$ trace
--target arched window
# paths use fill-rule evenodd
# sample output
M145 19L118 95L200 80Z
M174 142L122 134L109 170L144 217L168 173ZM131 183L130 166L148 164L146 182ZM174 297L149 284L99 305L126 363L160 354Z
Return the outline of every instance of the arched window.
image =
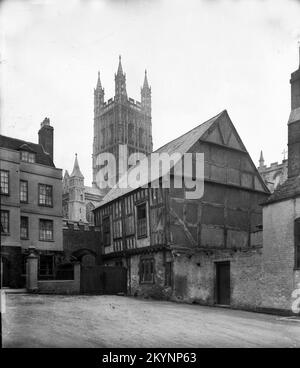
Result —
M90 201L86 206L86 217L87 221L91 224L94 224L94 215L93 210L95 207Z

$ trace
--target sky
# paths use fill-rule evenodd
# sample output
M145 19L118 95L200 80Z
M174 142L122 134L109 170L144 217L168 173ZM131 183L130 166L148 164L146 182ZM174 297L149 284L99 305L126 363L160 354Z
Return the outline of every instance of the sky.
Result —
M254 162L258 165L260 150L263 150L266 165L283 159L283 151L287 149L287 123L290 111L290 74L299 67L300 9L300 0L80 0L57 1L53 0L9 0L0 2L1 69L0 74L1 121L0 133L28 141L37 142L40 123L48 116L54 129L54 160L56 167L72 171L76 152L86 185L91 185L92 177L93 105L93 90L96 84L99 69L106 100L114 96L114 77L118 64L118 56L122 54L122 63L127 81L127 92L130 97L140 101L140 91L146 67L152 91L152 120L154 150L226 109Z

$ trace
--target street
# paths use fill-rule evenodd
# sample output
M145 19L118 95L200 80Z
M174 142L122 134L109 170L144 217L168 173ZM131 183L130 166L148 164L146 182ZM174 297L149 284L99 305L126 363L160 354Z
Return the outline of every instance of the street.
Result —
M3 346L7 348L19 347L25 348L46 347L103 348L124 347L133 348L168 348L237 347L300 347L300 319L294 320L276 316L219 308L215 308L161 301L143 300L128 297L116 296L72 296L17 294L6 294L6 311L3 315Z

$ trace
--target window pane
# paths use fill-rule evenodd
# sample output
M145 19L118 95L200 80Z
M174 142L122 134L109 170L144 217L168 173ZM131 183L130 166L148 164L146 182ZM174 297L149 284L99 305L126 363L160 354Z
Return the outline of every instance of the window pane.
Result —
M20 237L24 239L28 239L28 217L21 217L21 224L20 233Z
M152 259L145 259L147 260L142 260L140 266L140 272L141 282L153 282L154 280L154 260Z
M1 170L0 173L1 177L0 178L0 182L1 194L9 194L9 172L4 170Z
M39 205L50 206L52 206L52 186L43 184L39 184Z
M40 220L40 240L46 241L50 241L53 240L53 221L51 220Z
M1 233L7 234L8 232L9 234L9 211L1 210Z
M36 162L35 161L35 153L31 153L26 151L21 151L21 161L32 163Z
M147 221L146 204L142 204L142 205L137 206L137 236L140 237L147 236Z
M23 202L27 202L28 200L28 185L27 181L20 181L20 201Z

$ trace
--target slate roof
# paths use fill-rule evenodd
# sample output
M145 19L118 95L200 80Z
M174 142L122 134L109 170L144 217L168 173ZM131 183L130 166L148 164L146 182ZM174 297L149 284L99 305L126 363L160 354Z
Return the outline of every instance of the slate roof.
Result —
M189 148L193 146L203 135L223 114L227 114L226 109L219 114L186 133L176 139L173 140L153 152L160 153L166 152L170 155L177 152L182 155L187 152ZM111 189L103 199L103 200L98 207L100 207L111 201L116 199L136 189L129 187L124 188L120 188L116 186ZM175 162L171 162L171 167L175 165ZM135 168L133 167L129 169L128 173ZM118 184L122 182L122 178L121 178ZM147 156L145 160L150 160ZM150 178L154 181L156 178ZM140 164L142 165L143 160ZM143 183L142 185L148 183Z
M36 163L48 166L55 167L54 163L49 154L45 152L42 145L14 138L1 135L0 136L0 148L4 148L19 151L24 150L36 153Z
M300 196L300 174L299 176L288 178L283 184L279 185L269 198L261 205L267 205L271 203L277 202Z

